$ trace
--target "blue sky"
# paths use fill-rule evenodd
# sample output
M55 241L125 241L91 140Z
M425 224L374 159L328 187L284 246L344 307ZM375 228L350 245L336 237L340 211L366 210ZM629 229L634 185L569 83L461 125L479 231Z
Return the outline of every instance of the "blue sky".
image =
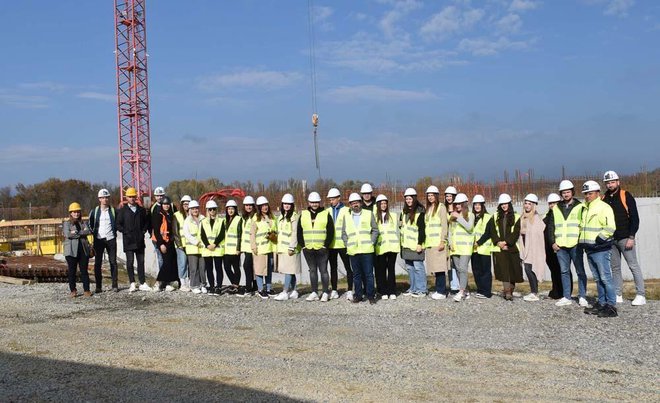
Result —
M559 177L563 164L569 174L582 174L614 169L623 173L659 167L660 84L660 2L648 0L468 0L438 1L406 0L314 1L320 149L322 174L337 181L357 177L379 183L387 176L407 182L422 176L443 176L453 172L486 180L501 177L504 170L533 168L537 176ZM184 1L161 0L147 2L147 17L153 170L154 186L174 179L216 177L224 181L316 178L310 119L312 113L308 48L307 0ZM38 182L52 176L118 183L117 130L113 11L112 1L24 1L3 3L0 31L0 134L3 140L0 156L0 185Z

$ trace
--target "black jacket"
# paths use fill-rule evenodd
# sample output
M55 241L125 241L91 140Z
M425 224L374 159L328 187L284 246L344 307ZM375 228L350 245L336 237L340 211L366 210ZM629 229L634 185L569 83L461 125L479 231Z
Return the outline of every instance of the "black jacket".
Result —
M128 205L125 205L117 211L116 223L117 231L122 233L123 239L124 251L140 251L145 249L144 234L149 230L149 223L146 210L137 204L135 214Z
M625 193L625 199L627 207L627 212L621 200L620 188L614 192L606 191L604 195L603 200L612 207L615 217L616 229L613 236L615 240L625 239L626 238L635 236L639 228L639 216L638 211L634 197L627 190Z

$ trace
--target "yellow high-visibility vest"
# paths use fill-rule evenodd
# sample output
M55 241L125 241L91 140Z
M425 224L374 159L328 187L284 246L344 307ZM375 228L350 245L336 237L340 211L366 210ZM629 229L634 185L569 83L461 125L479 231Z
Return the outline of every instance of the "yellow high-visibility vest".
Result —
M555 227L555 242L559 247L571 248L577 245L580 232L580 224L584 208L585 208L583 203L579 203L572 208L567 219L564 219L564 215L558 205L554 206L552 210Z
M484 213L483 217L477 222L475 226L473 231L474 237L474 242L478 241L483 235L485 231L486 227L488 223L491 219L492 215L488 213ZM494 250L494 246L491 239L488 239L483 245L477 246L476 251L478 254L487 256L491 254ZM495 247L498 252L499 248Z
M238 230L242 225L242 217L236 215L232 220L228 228L226 222L227 222L226 217L223 223L225 228L224 251L225 255L238 255L240 251L239 252L238 237ZM249 242L249 236L248 239Z
M419 212L416 212L412 223L410 223L408 219L408 215L405 215L402 211L401 215L402 219L401 234L400 233L401 241L401 247L416 251L417 246L422 244L419 241L419 229L417 224L420 214Z
M325 246L327 222L330 216L326 210L320 211L316 216L314 222L312 222L310 210L306 210L301 213L300 219L306 249L310 249L317 250L322 248Z
M596 239L599 235L604 239L608 239L612 237L616 228L614 213L610 205L606 203L599 198L597 198L589 203L585 203L585 208L583 212L580 228L579 244L596 245Z
M246 219L242 218L241 222L242 228L242 236L241 240L240 251L246 253L252 253L250 241L250 236L252 223L254 220L254 215Z
M254 219L254 223L256 224L256 229L255 238L257 246L257 255L265 255L272 252L276 251L277 245L269 240L267 236L269 232L277 232L277 224L274 219L269 222L262 218L261 220Z
M209 243L214 243L216 238L219 234L223 225L223 220L219 217L216 216L213 226L211 226L210 221L210 217L206 217L202 222L202 227ZM222 243L216 246L216 248L212 251L205 246L201 249L201 253L203 257L219 257L224 256L224 241ZM198 239L199 239L201 243L201 230L198 235Z
M371 234L373 214L370 210L365 210L363 209L360 215L359 223L359 227L356 227L352 214L346 217L345 222L345 229L347 236L347 241L346 246L348 255L353 256L359 254L374 253L374 244L372 243Z
M393 213L388 212L387 215L388 219L387 222L380 222L377 220L379 233L378 240L375 247L375 251L377 255L382 255L389 252L400 253L400 241L397 235L397 224L396 218ZM379 211L374 214L381 214Z
M472 255L474 240L473 230L468 230L464 227L456 220L449 222L449 237L451 249L450 251L450 255L455 255L468 256ZM473 217L473 213L469 212L468 215L468 221Z
M277 253L288 253L293 234L293 225L296 224L297 226L298 213L294 212L289 220L285 219L284 215L279 216L277 222L278 230L278 234ZM299 253L301 248L297 246L294 251L294 253Z
M346 247L341 237L343 224L346 216L350 214L350 209L346 206L344 206L338 210L337 218L334 222L335 232L333 240L330 246L331 249L342 249ZM333 211L332 207L328 207L326 210L332 219Z

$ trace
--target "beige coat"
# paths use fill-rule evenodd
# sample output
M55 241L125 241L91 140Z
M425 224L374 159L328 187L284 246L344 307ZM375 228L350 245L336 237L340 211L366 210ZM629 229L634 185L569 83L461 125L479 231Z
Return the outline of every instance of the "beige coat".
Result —
M540 283L543 280L546 266L546 261L544 235L545 224L540 216L536 212L533 222L528 222L526 226L526 233L525 242L523 242L522 235L519 238L518 245L520 252L520 258L523 263L532 264L532 269L536 275Z
M439 203L438 207L435 214L439 215L441 222L441 242L445 243L445 248L441 251L437 250L439 245L427 245L425 261L425 266L427 274L433 274L439 272L447 272L448 268L448 247L446 244L448 233L448 215L447 210L443 203ZM425 214L425 220L428 218Z
M293 256L289 256L288 252L284 253L277 253L276 260L276 271L283 274L301 274L301 257L300 252L297 248L298 243L297 240L297 232L299 216L298 214L293 214L294 218L291 223L292 227L292 231L291 240L289 244L289 248L294 250L295 252Z

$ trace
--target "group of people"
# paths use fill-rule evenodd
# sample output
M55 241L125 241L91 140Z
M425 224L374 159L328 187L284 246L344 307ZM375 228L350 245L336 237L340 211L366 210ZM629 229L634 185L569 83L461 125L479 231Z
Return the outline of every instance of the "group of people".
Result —
M406 264L410 287L401 295L441 300L451 296L456 303L469 299L468 270L471 265L476 287L474 298L492 298L492 272L502 284L502 296L511 302L517 284L522 283L525 271L531 291L522 300L530 302L539 301L538 283L544 279L546 265L551 271L552 288L548 295L558 307L572 305L573 280L571 266L573 262L578 279L578 303L586 313L606 317L618 316L616 304L622 302L621 254L633 273L637 294L631 305L637 306L646 304L643 277L636 258L635 235L639 227L639 218L634 197L620 188L619 175L609 170L603 177L607 190L602 194L598 182L588 181L582 186L583 202L577 199L574 185L568 180L560 181L559 194L551 193L547 198L549 210L542 218L537 210L539 196L530 193L525 197L521 214L514 211L511 197L505 192L498 197L496 212L488 213L483 195L474 195L470 209L468 196L449 185L442 194L436 186L426 188L424 203L420 202L416 189L405 189L403 210L397 214L391 211L387 197L381 194L374 198L372 185L364 184L358 193L350 194L347 207L341 200L341 192L334 187L326 194L330 205L324 209L320 193L309 192L306 210L297 213L293 195L285 193L280 202L279 215L275 216L266 197L244 197L240 212L236 200L227 200L222 216L215 200L206 201L204 217L197 201L186 195L181 198L178 211L161 186L154 190L155 202L148 211L138 203L136 189L126 189L124 204L117 210L109 204L109 193L105 188L98 191L99 205L90 212L88 224L81 219L81 206L74 202L69 208L70 216L63 226L71 295L76 296L76 266L80 267L84 295L91 295L87 267L88 258L95 255L94 273L97 293L102 291L101 263L105 251L109 259L113 291L118 292L116 253L117 232L121 231L131 291L187 291L197 294L219 295L223 292L240 296L255 295L280 301L299 298L296 278L301 272L301 255L306 259L311 286L307 301L326 301L339 298L338 271L340 258L346 272L348 285L345 299L354 302L397 299L395 269L398 254ZM144 265L145 235L149 233L158 258L159 270L155 285L146 284ZM590 306L586 298L587 280L583 260L585 253L598 291L597 302ZM283 290L278 294L273 289L272 272L284 274ZM433 293L428 293L427 275L433 275L435 282ZM93 234L93 245L86 245L86 236ZM134 276L134 261L137 261L138 283ZM231 285L222 288L225 273Z

